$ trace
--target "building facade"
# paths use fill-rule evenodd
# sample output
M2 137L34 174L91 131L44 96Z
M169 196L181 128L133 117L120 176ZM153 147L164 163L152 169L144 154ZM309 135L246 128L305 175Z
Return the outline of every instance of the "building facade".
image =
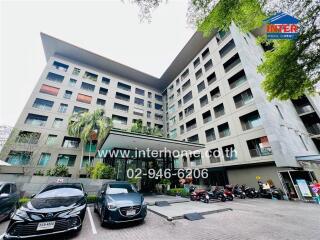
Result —
M167 138L183 141L205 144L205 148L201 150L201 157L185 155L180 157L180 167L209 168L209 178L199 182L206 184L241 183L252 184L257 176L274 181L276 185L280 185L279 170L302 169L296 158L300 156L314 156L320 153L320 96L306 96L298 100L288 101L268 101L266 95L260 87L264 77L255 70L262 61L264 50L262 46L257 45L255 35L251 33L243 34L235 26L231 26L229 32L218 32L207 38L203 38L201 33L195 33L161 77L156 78L47 35L42 34L47 63L43 72L15 126L16 134L10 137L17 139L14 146L6 146L1 153L6 161L14 166L5 170L32 174L38 169L47 169L59 164L67 165L72 176L85 175L85 165L94 160L96 145L91 146L67 135L67 121L74 112L89 111L102 107L114 122L114 127L126 130L138 119L142 119L144 125L162 128Z

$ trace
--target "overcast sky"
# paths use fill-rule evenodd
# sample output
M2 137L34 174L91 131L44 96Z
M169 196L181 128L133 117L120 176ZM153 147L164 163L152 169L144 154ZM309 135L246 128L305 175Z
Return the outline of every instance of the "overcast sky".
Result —
M79 1L61 2L38 1L32 2L27 1L19 2L9 1L5 2L1 0L1 18L0 27L1 31L0 92L0 125L14 126L46 63L39 32L43 32L132 67L158 77L163 73L195 31L186 25L187 0L171 0L164 4L154 12L151 24L139 23L138 10L134 5L123 3L119 0L77 2Z

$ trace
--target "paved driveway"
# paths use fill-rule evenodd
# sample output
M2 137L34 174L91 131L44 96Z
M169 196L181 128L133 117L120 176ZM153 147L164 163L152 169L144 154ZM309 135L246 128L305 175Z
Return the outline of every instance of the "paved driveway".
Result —
M181 239L186 240L190 239L205 240L234 240L238 239L267 240L280 239L315 240L320 239L320 205L311 204L296 202L280 201L276 201L264 199L244 200L236 200L232 202L220 203L210 203L224 206L232 208L234 210L208 215L204 215L205 219L193 222L183 219L170 222L159 216L149 212L144 224L132 224L121 226L114 228L101 228L98 216L94 213L92 208L88 208L82 231L76 237L62 236L54 239L67 239L86 240L91 239L126 240L128 239L141 240L147 239L158 240L172 239L177 240ZM8 223L6 222L0 224L0 230L3 234Z

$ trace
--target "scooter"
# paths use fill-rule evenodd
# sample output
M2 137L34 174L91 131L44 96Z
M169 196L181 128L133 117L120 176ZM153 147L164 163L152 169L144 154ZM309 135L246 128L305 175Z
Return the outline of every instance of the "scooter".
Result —
M258 181L259 188L258 192L259 196L263 198L267 198L270 199L275 198L279 200L281 200L283 199L283 195L282 191L274 186L272 186L268 188L266 188L261 180Z
M251 198L258 198L259 196L258 191L255 190L255 188L246 186L244 183L243 185L240 186L242 187L240 187L243 193L244 192L246 196L246 197Z
M231 185L226 185L224 189L224 195L225 195L227 200L232 201L233 201L234 197L234 195L232 191L233 190L233 186Z
M200 201L205 196L206 192L206 190L202 189L198 189L194 186L192 186L189 188L190 200L193 201Z
M241 199L245 199L246 198L246 194L243 192L238 184L236 184L233 188L233 189L232 191L235 196L236 197Z
M203 195L201 200L206 203L209 203L211 199L212 200L218 200L222 202L225 202L227 199L226 195L224 194L223 189L219 189L219 187L211 187L211 190L207 192L206 193L204 197Z

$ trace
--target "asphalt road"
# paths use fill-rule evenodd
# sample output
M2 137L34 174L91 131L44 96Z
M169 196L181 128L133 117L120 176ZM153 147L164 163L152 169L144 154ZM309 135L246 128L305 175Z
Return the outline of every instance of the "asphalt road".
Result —
M73 239L82 240L94 239L123 240L127 239L142 240L147 239L158 240L172 239L177 240L182 239L213 240L217 239L230 240L242 239L263 240L289 239L306 240L315 240L320 239L320 205L298 202L278 201L263 199L249 199L241 200L236 199L235 201L223 203L209 203L221 205L232 208L234 210L208 215L204 215L205 219L192 222L184 219L170 222L163 218L149 211L144 223L140 224L131 223L115 227L101 227L98 216L91 207L87 208L87 213L83 225L82 231L77 236L64 235L48 238L49 239ZM9 222L4 222L0 224L0 234L4 232ZM177 203L180 204L189 204L187 203Z

